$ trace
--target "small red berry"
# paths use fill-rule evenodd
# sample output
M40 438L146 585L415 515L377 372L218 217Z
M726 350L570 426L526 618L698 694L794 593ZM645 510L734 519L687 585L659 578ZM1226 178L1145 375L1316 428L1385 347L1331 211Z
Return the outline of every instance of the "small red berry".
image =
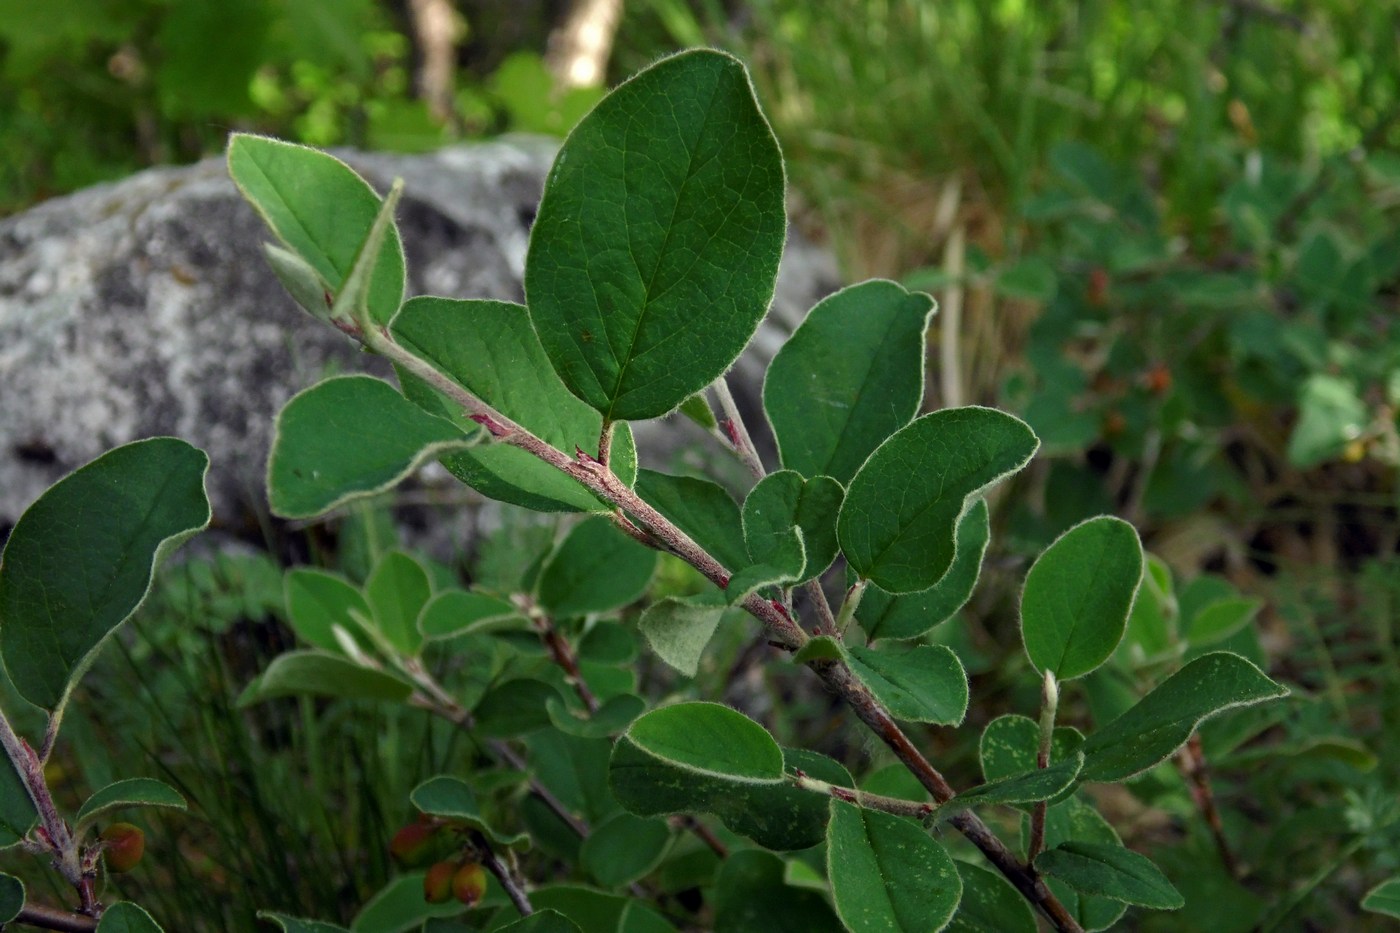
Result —
M430 866L424 878L424 899L430 903L445 903L452 895L452 887L453 877L457 869L457 865L449 861L440 861Z
M406 867L418 867L426 863L431 854L432 842L438 828L434 825L420 822L406 824L396 832L389 844L389 851L396 861Z
M132 870L141 860L144 853L144 832L139 828L129 823L115 823L110 825L101 833L100 838L104 844L103 854L108 872L121 873Z

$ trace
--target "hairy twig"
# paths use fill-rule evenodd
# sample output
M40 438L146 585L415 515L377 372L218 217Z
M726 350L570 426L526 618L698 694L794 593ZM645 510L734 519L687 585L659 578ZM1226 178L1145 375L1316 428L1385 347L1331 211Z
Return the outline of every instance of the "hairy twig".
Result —
M1237 858L1225 835L1223 824L1215 799L1199 734L1193 733L1178 755L1177 764L1190 787L1194 804L1200 812L1211 834L1224 866L1231 876L1237 879L1242 877L1241 869Z
M520 447L579 482L600 498L623 511L662 548L682 558L718 587L727 588L731 572L594 458L581 451L570 457L479 399L455 381L393 341L384 330L370 330L363 335L367 345L443 392L486 428L497 441ZM819 659L808 664L818 675L895 754L941 804L955 796L955 790L910 741L884 707L841 662ZM1021 863L976 815L965 811L949 820L1060 930L1078 933L1082 928L1028 866ZM741 605L764 626L772 644L795 652L810 638L782 607L754 593L747 596Z
M525 890L523 881L500 858L491 847L489 842L480 831L473 830L470 835L473 847L476 851L483 865L499 882L514 906L524 917L532 914L534 910Z

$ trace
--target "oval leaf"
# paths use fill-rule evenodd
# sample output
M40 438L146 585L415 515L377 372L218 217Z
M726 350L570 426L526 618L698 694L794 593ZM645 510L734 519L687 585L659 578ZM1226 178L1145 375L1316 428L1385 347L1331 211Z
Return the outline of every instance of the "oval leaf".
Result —
M766 729L743 714L720 704L705 702L685 702L654 710L634 721L626 734L628 739L640 749L675 766L728 780L772 783L783 779L783 756L780 748Z
M672 837L670 828L664 820L642 818L627 812L620 812L594 828L583 842L580 852L580 865L602 886L612 888L631 883L650 873L664 856Z
M257 913L258 918L277 924L284 933L350 933L343 927L322 921L297 918L271 911L261 911Z
M816 891L795 888L785 883L785 862L772 853L750 849L733 853L723 861L715 882L713 933L839 933L843 929L824 896Z
M626 606L644 593L656 568L658 553L629 538L616 528L610 519L600 516L584 520L575 527L551 556L540 577L537 590L539 602L557 618L605 612Z
M416 559L402 551L392 550L381 556L365 585L365 593L372 611L372 625L392 649L403 655L414 656L422 646L423 637L418 628L418 618L432 596L432 586L427 571Z
M1039 672L1051 671L1059 680L1075 679L1099 667L1113 652L1121 640L1143 572L1143 553L1136 531L1130 524L1109 515L1087 520L1064 533L1039 556L1027 575L1021 602L1022 635L1028 657Z
M474 792L466 782L452 776L440 775L429 779L418 785L410 794L410 800L422 813L464 824L483 833L497 844L528 849L530 845L529 837L523 834L508 834L497 831L481 814Z
M1069 841L1041 853L1035 860L1036 869L1061 880L1082 893L1154 909L1174 910L1183 906L1185 901L1181 894L1149 859L1121 846L1080 841Z
M176 438L152 438L115 448L60 480L27 509L12 531L0 560L0 653L18 693L34 704L50 711L62 706L73 686L89 666L99 645L138 608L149 590L154 571L161 558L209 523L211 514L203 483L209 462L205 453Z
M1126 780L1160 763L1182 746L1202 721L1227 709L1285 697L1289 691L1270 679L1244 657L1226 652L1213 652L1188 663L1119 717L1089 736L1082 747L1086 761L1080 777L1082 781L1115 782Z
M952 858L918 823L878 811L867 810L833 799L828 834L828 873L838 914L852 933L939 931L949 922L961 898L962 883Z
M930 589L895 597L872 584L868 586L857 609L856 618L870 638L905 639L917 638L954 616L969 600L977 583L990 536L989 513L985 500L978 500L957 523L954 561L942 578Z
M421 464L468 445L468 438L452 423L424 412L380 379L362 375L330 378L295 395L279 413L268 466L268 496L272 511L285 518L314 517L357 498L377 494L395 486Z
M915 416L924 393L925 333L935 304L927 294L909 292L892 281L874 280L844 288L819 302L773 358L763 384L763 404L779 447L782 465L810 478L825 474L847 484L876 447Z
M946 929L948 933L1037 933L1038 929L1034 914L1028 902L1004 876L997 872L959 860L957 868L964 887L956 914Z
M227 156L230 175L246 199L250 202L281 242L328 284L333 299L337 297L380 210L382 200L362 178L341 161L321 151L281 141L239 133L232 136ZM398 232L391 225L380 247L368 291L368 303L372 319L386 325L402 303L405 283L405 262Z
M967 709L969 694L967 675L957 655L945 646L918 645L911 648L890 648L878 649L854 647L848 649L847 660L852 671L888 709L895 718L908 721L956 725L961 723Z
M1400 919L1400 877L1395 877L1377 885L1366 894L1361 904L1362 909Z
M427 902L424 897L424 871L417 871L397 877L382 888L364 905L351 924L351 933L406 933L419 930L426 919L433 917L448 917L463 913L465 906L454 899L436 904ZM488 876L488 886L494 886L496 881Z
M646 502L654 507L732 572L749 565L740 509L728 492L715 483L701 478L675 476L645 469L639 471L635 490Z
M889 438L870 456L850 484L838 521L838 535L844 553L855 572L893 595L929 589L945 575L956 556L956 528L975 497L997 481L1026 465L1039 443L1027 425L1015 417L993 409L970 407L942 410L919 418Z
M25 886L19 878L6 874L0 873L0 924L6 924L14 920L23 908L25 901Z
M182 795L165 783L151 778L132 778L115 782L92 794L82 805L77 814L74 836L80 837L91 823L99 817L114 810L130 807L156 807L185 810L187 805Z
M527 624L514 605L503 599L483 592L450 590L433 597L424 607L416 624L425 640L445 639L474 632L483 632L503 628L528 628Z
M783 167L776 140L759 110L747 74L736 58L702 49L669 57L613 90L570 134L551 169L532 232L524 276L529 313L554 368L573 392L612 421L652 418L667 413L722 375L751 337L771 301L786 228Z
M300 567L289 571L284 578L285 603L290 624L298 638L314 647L332 653L343 653L334 631L337 626L348 632L355 632L361 627L356 618L368 620L373 614L361 591L339 575L316 568Z
M688 677L694 677L698 674L700 660L728 605L721 594L711 592L694 597L666 597L653 603L643 612L639 626L655 654L680 673Z

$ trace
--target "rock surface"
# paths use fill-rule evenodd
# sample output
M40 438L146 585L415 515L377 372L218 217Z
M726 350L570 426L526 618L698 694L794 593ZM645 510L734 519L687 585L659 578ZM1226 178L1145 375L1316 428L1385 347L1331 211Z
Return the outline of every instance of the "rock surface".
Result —
M328 372L378 369L340 334L297 310L266 266L258 246L269 236L227 178L222 157L191 166L155 169L46 203L0 222L0 538L48 484L112 446L152 435L179 435L209 452L212 463L209 484L216 524L234 531L265 511L262 474L275 415L287 398ZM557 142L524 138L457 147L422 156L340 153L381 191L398 175L407 182L399 219L408 259L410 293L522 300L521 278L530 224ZM831 256L791 236L773 309L739 367L734 381L754 399L766 361L809 307L839 284Z

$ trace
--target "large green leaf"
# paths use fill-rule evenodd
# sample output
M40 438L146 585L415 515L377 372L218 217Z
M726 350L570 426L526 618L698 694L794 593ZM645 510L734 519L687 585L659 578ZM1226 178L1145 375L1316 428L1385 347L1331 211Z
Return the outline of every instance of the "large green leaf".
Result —
M998 872L970 863L958 861L956 866L963 883L962 895L958 908L946 930L950 933L1035 933L1038 929L1033 911L1027 901L1007 879Z
M749 565L744 539L743 524L739 507L725 490L717 484L704 479L669 475L644 469L639 471L635 489L638 494L732 572Z
M313 269L331 298L337 297L380 210L381 198L346 164L323 152L283 141L236 133L229 142L228 168L235 183L279 239L294 254ZM386 325L403 302L406 269L398 231L391 227L379 250L368 292L371 319ZM318 308L310 307L313 313L324 314Z
M845 288L819 302L775 356L766 375L763 390L764 406L778 443L783 466L810 478L825 474L847 484L873 450L891 434L905 425L916 415L924 390L925 332L934 305L930 296L909 292L892 281L872 280Z
M26 700L51 711L61 706L90 664L100 644L138 608L149 590L156 564L178 545L209 524L211 514L203 483L209 460L203 452L176 438L153 438L117 447L58 481L25 511L12 531L0 560L0 653L16 689Z
M785 884L785 863L775 854L752 849L732 853L722 864L715 882L713 933L839 933L843 928L824 897L819 892L791 887Z
M185 810L187 806L183 796L173 788L161 781L150 778L139 777L117 781L93 793L81 806L77 814L74 835L80 838L88 827L99 817L118 809L133 807L156 807Z
M1167 910L1179 909L1185 903L1181 894L1149 859L1120 845L1070 840L1041 853L1034 862L1038 871L1061 880L1081 893L1154 909Z
M383 381L363 374L330 378L295 395L279 413L268 466L268 495L273 512L287 518L315 517L357 498L377 494L395 486L421 464L468 445L468 438L451 422L424 412Z
M651 418L669 412L724 373L751 337L771 301L786 228L783 167L775 138L760 112L743 65L724 53L701 49L672 56L643 71L613 91L570 133L550 172L532 232L525 273L525 290L532 320L554 368L572 391L612 421Z
M774 783L783 779L783 755L778 745L764 728L741 713L721 704L706 702L685 702L657 709L634 721L625 737L639 749L674 766L736 782Z
M162 929L144 909L134 903L125 901L110 905L104 913L96 928L96 933L163 933Z
M364 667L342 657L309 651L293 651L277 656L265 671L247 687L238 702L241 707L283 696L314 695L343 698L404 702L412 692L411 684L397 676L383 671Z
M966 604L976 585L990 537L989 512L985 500L978 500L958 521L953 562L942 578L929 589L900 596L892 596L873 584L868 586L856 611L856 618L870 638L909 639L918 637L951 618Z
M993 409L972 407L942 410L919 418L884 441L850 482L838 522L838 534L844 554L856 573L895 595L928 589L942 578L955 560L957 525L981 492L1027 463L1039 443L1025 422Z
M634 601L646 591L656 567L659 554L625 535L606 517L599 516L584 520L571 531L543 568L537 588L539 603L556 617L576 616L618 609Z
M999 778L959 793L948 805L949 813L974 807L995 804L1017 805L1056 799L1073 789L1083 765L1083 755L1073 751L1068 757L1045 768L1037 768Z
M487 593L454 589L439 593L424 606L417 623L420 632L426 640L444 639L476 632L485 632L500 628L529 628L516 606L505 600Z
M1201 721L1227 709L1284 697L1290 691L1271 680L1244 657L1226 652L1213 652L1188 663L1119 717L1090 735L1082 747L1086 761L1080 777L1083 781L1115 782L1126 780L1162 762L1184 744Z
M1045 827L1045 846L1052 848L1071 842L1085 842L1102 845L1121 846L1121 842L1112 826L1091 806L1072 796L1063 802L1049 807L1046 814ZM1057 877L1046 877L1046 882L1056 896L1087 932L1111 928L1125 912L1128 906L1121 901L1079 892ZM1029 832L1030 818L1025 816L1022 821L1023 844Z
M955 865L945 849L917 822L878 811L866 810L833 798L828 834L828 872L837 911L851 933L939 931L950 921L961 899L962 883Z
M576 448L597 456L603 418L574 396L553 372L524 307L510 302L419 297L408 301L390 326L394 340L480 399L562 451L573 454ZM607 507L573 479L517 447L503 444L485 444L446 458L443 463L456 476L487 496L539 511L600 511ZM399 371L406 395L430 411L461 415L453 405L422 382ZM627 484L635 480L635 452L630 430L621 427L613 442L613 469Z
M410 794L410 800L422 813L468 826L481 832L499 845L528 849L530 845L529 837L524 834L510 834L497 830L482 814L474 793L466 782L453 776L439 775L420 783Z
M1052 672L1059 680L1075 679L1095 669L1111 656L1121 640L1143 572L1143 552L1135 529L1128 523L1110 516L1099 516L1075 526L1059 537L1039 556L1028 573L1021 601L1022 634L1028 657L1038 670Z
M816 476L807 481L794 470L784 470L769 475L759 482L746 497L742 512L744 538L750 560L755 564L781 562L780 555L787 546L789 531L795 526L801 529L805 560L802 579L812 579L821 575L833 562L839 549L836 533L836 520L845 493L840 484L829 476Z

